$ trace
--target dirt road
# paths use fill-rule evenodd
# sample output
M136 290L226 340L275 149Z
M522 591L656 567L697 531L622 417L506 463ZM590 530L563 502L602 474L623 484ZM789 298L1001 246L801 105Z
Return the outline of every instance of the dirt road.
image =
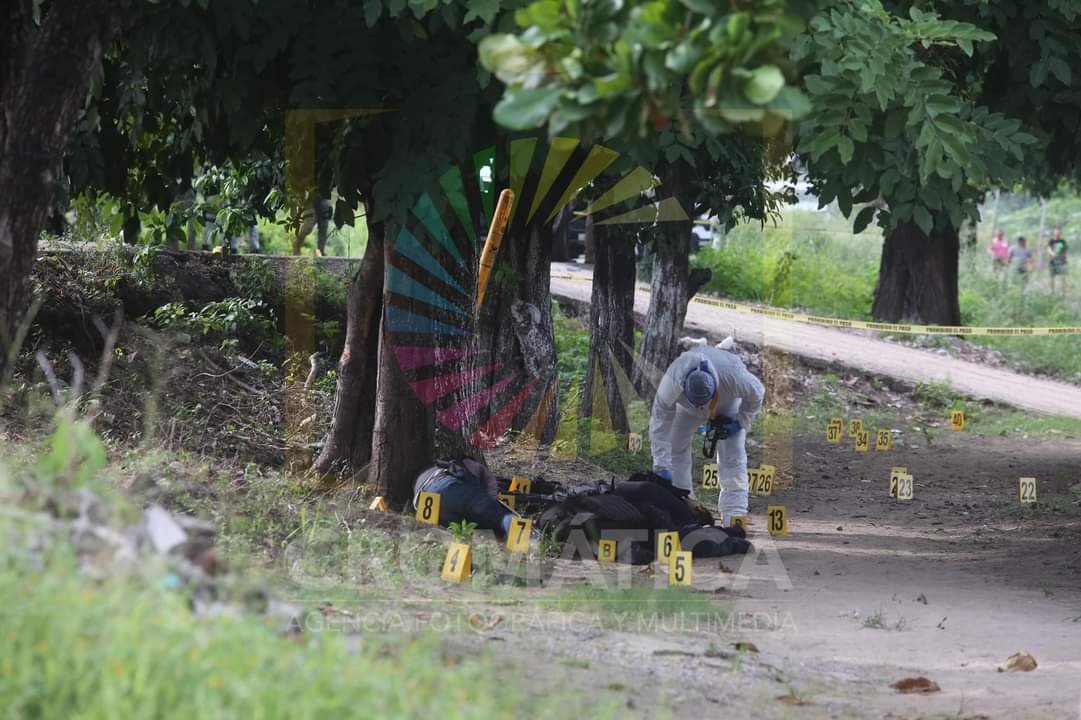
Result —
M578 627L565 628L556 616L546 616L543 633L515 630L529 622L532 593L554 593L551 587L524 593L521 607L493 606L486 611L505 620L488 634L514 663L513 649L530 646L536 655L527 663L534 680L625 705L628 714L649 717L859 718L997 720L1038 720L1081 717L1081 514L1072 460L1081 450L1079 440L1020 440L963 434L883 453L855 453L849 443L830 445L820 436L796 436L790 444L769 440L751 452L753 462L774 462L785 481L771 497L752 497L750 519L756 554L693 562L695 593L725 615L723 624L687 614L645 625L615 594L576 611ZM917 477L913 501L901 502L887 497L889 467L901 462ZM1030 509L1018 506L1016 474L1038 475L1042 502ZM788 507L790 535L773 540L762 531L770 505ZM890 684L922 675L941 688L930 694L900 694ZM1039 665L1033 672L999 672L1013 653L1030 652ZM588 575L584 564L563 561L567 577ZM734 655L734 642L752 642L756 650ZM634 576L648 582L657 568L640 568ZM589 613L608 616L602 627ZM701 491L708 506L716 495Z
M689 334L729 335L763 347L771 347L804 357L835 362L872 373L915 383L934 381L948 382L956 391L977 398L991 400L1040 413L1081 418L1081 387L1033 377L938 355L934 352L896 345L877 338L875 333L838 330L737 312L693 302L689 304L685 328ZM575 264L553 263L552 294L588 303L591 293L591 272ZM649 293L639 289L635 298L635 311L644 315L648 311ZM566 279L560 276L573 276L577 279Z

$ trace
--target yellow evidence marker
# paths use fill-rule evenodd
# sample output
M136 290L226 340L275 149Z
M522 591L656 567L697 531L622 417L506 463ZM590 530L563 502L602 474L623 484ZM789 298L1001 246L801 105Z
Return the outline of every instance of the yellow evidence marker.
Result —
M768 531L771 536L780 537L788 536L788 520L786 506L768 506L767 510L768 522Z
M613 540L605 540L601 539L598 544L598 560L601 562L615 562L617 557L617 541Z
M508 494L498 494L497 499L502 502L508 507L512 510L516 510L516 496Z
M768 496L772 494L773 484L773 473L768 471L763 467L748 470L749 484L749 488L752 494L762 496Z
M963 431L965 426L965 414L963 410L952 410L950 413L950 422L951 430L956 431Z
M772 494L772 490L776 487L775 482L776 470L775 466L765 464L761 464L759 469L760 473L760 486L763 488L761 494L766 495Z
M1037 485L1036 478L1032 477L1022 477L1019 481L1019 500L1021 504L1035 504L1037 501Z
M531 492L531 480L527 478L519 476L513 476L509 486L508 493L515 493L519 492L527 494Z
M914 480L911 474L905 473L898 476L897 495L897 500L912 500L914 496Z
M900 476L907 474L907 468L905 467L895 466L891 468L889 488L889 497L893 498L897 498L897 494Z
M855 439L859 433L863 431L864 427L862 419L849 419L849 436Z
M842 418L831 418L827 426L827 442L832 443L838 443L843 439L844 431L844 424Z
M680 551L673 554L669 564L669 586L684 585L692 585L692 553L689 551Z
M702 484L702 489L719 489L719 482L718 467L716 463L705 463L703 467Z
M387 512L387 505L384 496L376 496L373 500L369 507L370 510L382 512Z
M528 553L530 542L530 536L532 528L532 520L527 518L513 518L511 521L506 543L507 549L512 552L524 553Z
M731 519L731 523L733 527L738 527L742 529L746 532L748 527L748 523L747 516L739 515L741 516L733 516Z
M657 545L657 562L666 564L670 563L672 556L680 551L680 541L678 532L673 531L657 533L656 539Z
M858 452L867 452L870 448L870 436L869 431L861 429L855 436L855 450Z
M638 433L630 433L628 436L627 447L628 451L633 454L636 454L640 452L642 448L642 436Z
M416 518L419 522L434 525L439 525L440 507L440 502L441 496L437 493L423 492L419 494L417 507Z
M469 545L461 543L451 543L448 549L441 572L441 578L448 581L461 583L469 579L471 575L471 549Z
M888 429L878 429L876 432L875 451L889 451L893 449L892 442L892 432Z

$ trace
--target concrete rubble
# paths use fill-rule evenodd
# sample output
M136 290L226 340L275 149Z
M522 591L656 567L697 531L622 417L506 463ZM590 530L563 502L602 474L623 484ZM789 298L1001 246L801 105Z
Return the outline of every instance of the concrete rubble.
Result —
M242 612L264 615L282 634L300 633L303 629L305 612L303 607L279 599L260 589L239 591L238 577L231 576L215 551L216 527L206 521L172 512L157 504L149 505L134 523L119 528L115 515L99 497L88 488L59 493L46 501L41 511L36 512L15 506L5 509L4 514L18 521L17 528L26 534L20 543L32 562L44 564L50 550L68 545L74 553L80 573L101 580L126 575L140 575L151 578L163 587L186 595L193 613L203 616L235 615Z

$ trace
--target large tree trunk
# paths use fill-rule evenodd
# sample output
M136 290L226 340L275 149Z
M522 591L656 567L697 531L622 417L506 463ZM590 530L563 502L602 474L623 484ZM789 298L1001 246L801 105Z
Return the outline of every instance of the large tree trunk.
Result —
M338 364L338 375L332 421L321 451L313 466L314 471L321 475L342 475L359 471L371 458L376 396L376 377L379 360L380 321L382 308L384 261L383 223L368 222L368 243L360 268L349 286L347 304L347 321L345 345Z
M594 220L592 215L587 215L585 222L584 255L585 264L592 265L595 263L596 255L596 232Z
M433 405L423 405L409 384L393 353L393 341L385 322L380 325L379 338L377 386L371 448L371 460L367 478L377 495L383 495L396 508L405 505L411 496L414 481L418 472L433 461L435 448L435 414Z
M489 400L487 407L488 421L478 429L487 439L476 438L482 446L491 443L507 430L522 430L528 426L539 442L548 443L554 438L558 423L558 395L553 391L557 370L550 288L551 242L551 225L537 223L514 235L508 234L504 240L480 315L479 328L480 342L491 362L501 365L491 381L512 376L516 379Z
M46 223L59 176L64 151L86 93L90 75L120 25L127 3L122 0L56 0L43 6L40 26L35 26L30 0L17 0L4 10L5 22L0 33L0 279L0 375L27 302L27 283L39 235Z
M642 346L636 361L632 382L639 395L651 405L655 392L654 384L678 353L678 340L684 324L688 300L689 258L692 234L692 223L689 219L685 221L657 223L651 283L651 293ZM681 160L670 164L662 188L677 199L683 207L689 208L693 205L687 200L689 170Z
M598 428L623 434L630 431L623 395L629 388L620 389L621 380L630 376L632 364L631 350L634 342L634 326L633 303L636 277L635 268L634 239L620 226L598 226L595 230L597 242L590 308L590 354L580 410L581 417L593 417L595 424L603 419L605 411L611 426ZM601 390L601 397L595 396L595 390Z
M447 253L440 250L437 243L428 243L428 249L454 276L468 301L464 307L456 297L455 304L470 312L465 316L447 312L421 300L427 295L421 290L436 278L413 265L401 234L393 242L389 233L384 236L384 278L378 342L377 372L368 482L394 506L404 505L410 498L417 473L436 459L468 455L482 459L468 440L475 430L469 411L455 411L467 407L483 378L472 376L483 361L476 355L477 345L473 307L476 279L476 260L472 246L454 231L451 239L462 254L463 263L451 262ZM414 318L403 326L403 316ZM415 227L413 235L422 234Z
M909 322L955 326L960 324L958 293L958 271L959 237L955 228L941 230L937 228L928 236L915 223L907 222L899 225L886 236L882 252L879 275L872 311L874 319L881 322Z

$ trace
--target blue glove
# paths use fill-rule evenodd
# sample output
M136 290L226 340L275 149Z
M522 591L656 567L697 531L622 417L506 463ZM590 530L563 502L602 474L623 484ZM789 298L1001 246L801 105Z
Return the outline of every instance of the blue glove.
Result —
M667 468L654 468L653 470L654 474L672 483L673 479L672 471Z
M740 422L737 420L731 420L721 426L725 433L726 438L732 436L738 433L742 428Z

